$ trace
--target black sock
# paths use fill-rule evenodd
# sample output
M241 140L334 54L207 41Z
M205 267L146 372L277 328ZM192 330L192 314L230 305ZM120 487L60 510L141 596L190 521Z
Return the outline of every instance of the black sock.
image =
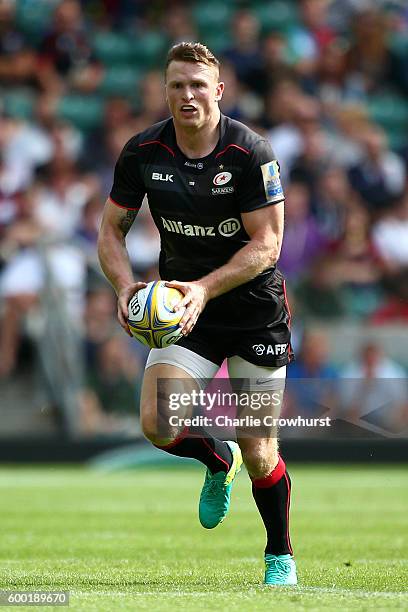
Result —
M252 493L266 529L267 535L267 542L265 550L265 554L272 554L277 555L288 554L293 555L289 534L289 514L291 487L291 481L284 462L280 456L279 461L272 473L263 479L252 479Z
M194 458L200 461L208 467L212 474L222 471L227 473L232 465L232 453L227 443L213 437L200 427L193 427L188 430L188 428L177 438L171 444L164 446L156 446L162 450L177 456Z

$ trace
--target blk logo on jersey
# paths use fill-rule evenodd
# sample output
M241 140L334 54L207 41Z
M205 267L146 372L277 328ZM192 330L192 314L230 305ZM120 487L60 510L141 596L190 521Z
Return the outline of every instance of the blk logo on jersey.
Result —
M259 344L253 345L252 348L257 355L261 356L265 354L268 355L283 355L286 351L288 345L286 342L281 344L270 345Z
M274 160L261 165L261 168L264 184L266 198L268 202L279 201L283 199L283 189L281 183L279 170L279 166L278 161Z
M231 180L232 176L233 175L229 172L219 172L213 179L213 184L217 186L221 186L226 184Z
M168 182L172 182L173 184L173 174L165 174L154 172L152 174L152 180L159 181Z

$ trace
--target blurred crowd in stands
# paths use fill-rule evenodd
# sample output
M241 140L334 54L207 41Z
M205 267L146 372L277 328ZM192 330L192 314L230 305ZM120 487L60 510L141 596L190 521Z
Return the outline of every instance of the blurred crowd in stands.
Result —
M65 290L67 314L82 329L90 389L86 412L90 431L100 411L116 412L136 395L134 380L140 377L146 355L144 348L120 333L115 318L115 298L99 271L95 246L103 205L111 186L115 162L125 142L136 133L168 116L163 90L163 62L169 46L183 40L199 40L208 45L222 62L221 78L226 83L222 112L249 125L269 140L280 163L286 198L286 231L279 266L288 279L295 318L302 321L338 321L346 318L376 324L408 324L408 6L404 0L254 0L250 2L206 0L192 2L127 0L0 0L0 378L10 375L16 367L24 322L37 306L49 275ZM127 239L136 278L150 280L158 277L159 237L145 205ZM298 340L300 377L310 370ZM329 377L327 361L319 375Z

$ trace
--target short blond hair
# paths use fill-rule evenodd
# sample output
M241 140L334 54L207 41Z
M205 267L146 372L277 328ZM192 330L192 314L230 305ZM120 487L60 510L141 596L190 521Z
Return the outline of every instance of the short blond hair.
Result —
M210 50L204 45L198 42L182 42L171 47L168 53L165 68L166 73L169 65L172 61L181 61L195 63L202 63L215 68L219 74L219 70L220 62Z

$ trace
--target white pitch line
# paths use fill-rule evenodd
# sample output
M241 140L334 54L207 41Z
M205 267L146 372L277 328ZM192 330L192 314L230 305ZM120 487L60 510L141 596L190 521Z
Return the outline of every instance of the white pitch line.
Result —
M395 592L385 591L369 591L361 590L345 589L337 587L326 587L304 586L300 585L294 588L296 592L312 593L317 592L339 594L344 594L360 596L371 597L371 596L388 598L406 596L408 599L408 591Z
M157 596L171 596L175 597L182 596L200 596L217 595L224 596L227 592L231 595L237 594L242 595L253 594L253 591L265 592L270 589L272 592L275 588L260 584L252 587L246 590L236 591L180 591L175 590L167 591L128 591L124 592L112 591L71 591L69 595L74 596L82 595L90 597L94 595L115 596L130 596L135 597L156 595ZM377 597L392 598L406 596L408 599L408 592L371 591L344 589L335 587L293 586L283 590L279 588L279 593L287 593L292 595L295 593L302 594L325 593L329 594L331 593L336 595L341 594L360 597Z

